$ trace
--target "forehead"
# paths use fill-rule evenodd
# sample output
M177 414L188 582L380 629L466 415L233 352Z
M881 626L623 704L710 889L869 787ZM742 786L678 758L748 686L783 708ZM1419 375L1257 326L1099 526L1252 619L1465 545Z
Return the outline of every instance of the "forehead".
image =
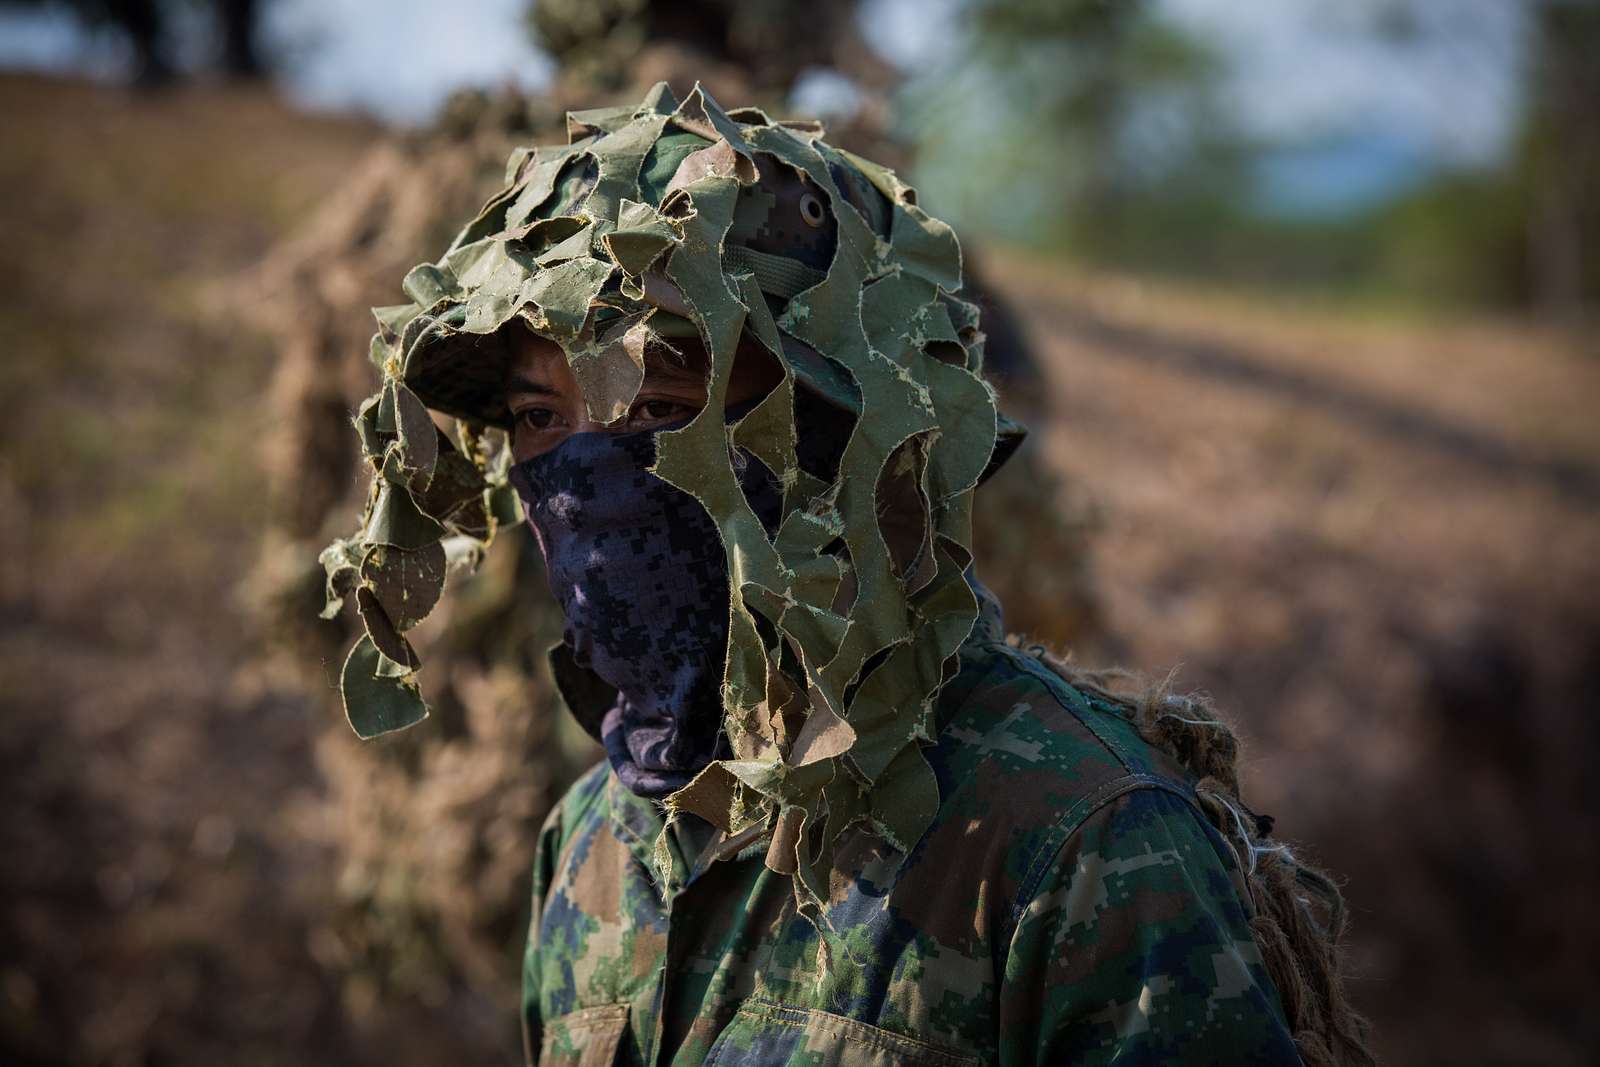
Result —
M508 379L531 378L542 381L570 375L565 353L557 343L526 328L514 328L507 331L508 358L507 363ZM644 357L647 376L655 378L684 378L698 383L703 382L707 363L703 347L697 339L674 340L670 349L666 344L652 343L647 346Z

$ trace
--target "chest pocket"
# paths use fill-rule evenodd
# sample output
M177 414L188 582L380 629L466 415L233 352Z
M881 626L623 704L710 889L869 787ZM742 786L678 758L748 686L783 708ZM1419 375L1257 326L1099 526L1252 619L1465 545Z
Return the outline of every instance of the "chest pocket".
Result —
M627 1028L629 1009L627 1004L608 1004L575 1011L558 1017L545 1024L538 1061L539 1067L611 1067Z
M980 1060L925 1041L826 1012L788 1007L754 997L746 1002L716 1040L705 1061L706 1066L760 1064L764 1067L804 1064L808 1067L977 1067Z

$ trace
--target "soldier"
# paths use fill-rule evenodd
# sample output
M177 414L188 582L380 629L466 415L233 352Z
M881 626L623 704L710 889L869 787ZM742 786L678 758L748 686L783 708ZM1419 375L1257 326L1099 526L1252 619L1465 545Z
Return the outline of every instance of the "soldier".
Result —
M975 307L952 296L962 283L957 239L892 172L827 144L819 128L721 108L698 88L680 104L663 83L639 105L570 115L568 144L513 152L505 184L441 257L406 276L410 304L379 310L373 353L385 382L356 420L375 478L362 533L325 551L331 609L353 594L365 629L341 678L348 715L363 737L410 725L425 716L408 629L429 611L451 564L470 565L499 524L523 514L536 535L566 630L549 658L566 704L607 753L551 813L539 842L523 981L528 1060L543 1064L1366 1063L1362 1026L1344 1002L1333 947L1342 920L1335 889L1291 854L1238 798L1233 735L1198 700L1113 696L1108 683L1006 639L999 608L974 575L970 525L976 490L1021 440L982 378L983 338ZM426 409L457 419L454 436L437 429Z

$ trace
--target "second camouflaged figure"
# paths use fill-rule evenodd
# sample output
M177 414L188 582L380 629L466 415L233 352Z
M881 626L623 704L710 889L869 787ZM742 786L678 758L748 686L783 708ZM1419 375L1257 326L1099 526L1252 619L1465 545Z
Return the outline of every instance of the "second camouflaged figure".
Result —
M816 125L774 122L756 110L725 111L698 89L680 104L662 84L639 105L571 115L568 144L514 152L504 186L439 259L406 277L411 304L381 310L372 353L386 380L357 420L375 480L362 533L327 550L331 610L353 593L367 632L346 663L342 686L353 726L365 736L411 724L424 715L408 631L436 600L450 562L470 564L497 527L521 511L537 536L567 628L550 661L566 702L608 755L554 810L539 842L522 995L529 1061L543 1064L1024 1064L1364 1062L1358 1024L1344 1007L1330 944L1338 895L1276 843L1237 797L1231 734L1196 702L1124 700L1005 640L999 607L974 577L970 521L980 485L1021 440L982 378L983 336L975 307L962 301L958 241L893 173L827 144ZM1320 892L1335 906L1328 930L1304 902ZM457 418L455 436L436 430L425 408Z

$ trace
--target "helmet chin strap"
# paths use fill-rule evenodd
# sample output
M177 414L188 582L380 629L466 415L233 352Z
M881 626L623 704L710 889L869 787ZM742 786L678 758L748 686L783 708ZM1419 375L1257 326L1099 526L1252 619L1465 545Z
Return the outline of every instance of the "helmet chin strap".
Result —
M722 260L726 273L749 273L754 275L758 285L763 293L786 301L819 284L826 278L826 274L794 259L741 246L733 245L724 249Z

